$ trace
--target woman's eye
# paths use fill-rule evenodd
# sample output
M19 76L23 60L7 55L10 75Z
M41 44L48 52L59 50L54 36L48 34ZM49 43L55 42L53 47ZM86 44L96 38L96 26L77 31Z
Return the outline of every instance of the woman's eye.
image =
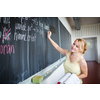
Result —
M77 46L76 46L77 48L79 47Z
M75 45L75 43L72 44Z

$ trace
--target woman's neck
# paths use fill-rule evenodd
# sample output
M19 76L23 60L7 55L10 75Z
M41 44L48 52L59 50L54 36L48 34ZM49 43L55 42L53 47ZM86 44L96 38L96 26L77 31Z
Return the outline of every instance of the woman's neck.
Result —
M71 52L71 56L75 57L80 55L78 54L80 53Z

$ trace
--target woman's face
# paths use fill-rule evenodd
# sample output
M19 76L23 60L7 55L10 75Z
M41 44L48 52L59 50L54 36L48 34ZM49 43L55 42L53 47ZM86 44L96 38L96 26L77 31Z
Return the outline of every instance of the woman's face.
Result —
M80 52L79 45L79 43L77 39L72 45L71 47L71 51L76 53Z

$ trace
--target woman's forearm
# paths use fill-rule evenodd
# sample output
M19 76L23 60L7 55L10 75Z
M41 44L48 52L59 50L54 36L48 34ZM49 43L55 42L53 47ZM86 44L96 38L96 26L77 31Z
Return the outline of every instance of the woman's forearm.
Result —
M48 38L55 49L59 52L64 55L66 55L69 51L65 49L62 49L62 48L58 46L58 44L54 42L51 38L51 33L52 32L48 31Z
M81 74L76 76L80 77L78 78L81 79L86 78L88 76L84 74Z
M49 39L51 43L54 47L56 50L58 46L59 48L58 44L54 42L50 37Z

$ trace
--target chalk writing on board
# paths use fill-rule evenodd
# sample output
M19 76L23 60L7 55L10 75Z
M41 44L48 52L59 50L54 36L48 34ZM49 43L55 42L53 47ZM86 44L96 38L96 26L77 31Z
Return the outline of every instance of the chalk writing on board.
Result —
M39 26L43 28L43 22L42 24L39 20Z
M17 42L17 40L30 41L32 42L36 40L36 33L33 37L33 35L26 35L26 32L25 34L21 34L16 32L14 32L14 40L16 40Z
M2 40L2 42L5 38L6 37L8 37L9 41L10 39L8 35L7 35L11 29L11 27L7 32L7 34L4 28L2 27L5 33L5 34Z
M33 24L38 25L38 22L36 18L31 20L33 21Z
M38 28L37 27L33 29L34 32L38 32Z
M31 17L20 17L23 19L27 20Z
M45 22L44 24L42 23L40 22L42 21L39 21L39 25L40 27L46 29L44 30L49 30L49 24L48 26Z
M3 17L3 22L4 24L8 24L8 27L10 27L10 17Z
M45 30L49 30L49 26L45 24L44 23L44 28Z
M49 24L48 26L45 22L43 25L43 22L42 24L40 20L39 23L39 27L40 27L38 31L39 31L40 35L42 35L43 38L44 36L44 29L47 30L49 30Z
M22 24L24 25L17 23L15 25L15 29L22 30L22 31L26 31L26 24Z
M16 31L17 30L28 31L32 31L33 29L34 32L38 32L38 28L37 27L33 28L33 24L31 22L31 26L28 26L28 28L26 28L26 24L23 24L23 25L19 23L16 23L15 26Z
M14 45L3 45L5 46L1 45L0 46L0 54L1 54L5 55L5 51L7 54L11 54L12 53L12 49L14 54L15 52Z
M33 27L32 22L30 27L29 25L28 27L28 31L31 31Z
M30 27L29 25L27 30L29 31L33 31L32 30L36 33L39 31L37 27L33 28L32 23Z
M26 20L31 20L33 24L38 25L38 21L37 18L24 17L19 17L17 18L21 19L21 24L22 24L24 19L25 20L28 21ZM16 18L16 17L15 16L15 18Z
M6 27L2 27L3 31L3 35L1 31L0 32L0 38L2 38L2 43L4 43L4 40L8 40L7 41L11 40L9 36L10 36L11 32L10 33L11 29L12 28L8 29L10 30L6 29Z
M40 35L42 35L43 38L44 36L44 32L42 28L39 29Z
M6 35L3 33L2 37L3 36L2 43L4 43L4 40L7 40L7 41L10 40L10 38L8 38L10 36L11 33L8 33L6 37L4 37ZM9 36L7 37L7 36Z
M25 20L29 20L30 17L17 17L20 19ZM15 18L16 18L16 17L15 16Z
M3 23L7 24L10 23L10 17L3 17Z

